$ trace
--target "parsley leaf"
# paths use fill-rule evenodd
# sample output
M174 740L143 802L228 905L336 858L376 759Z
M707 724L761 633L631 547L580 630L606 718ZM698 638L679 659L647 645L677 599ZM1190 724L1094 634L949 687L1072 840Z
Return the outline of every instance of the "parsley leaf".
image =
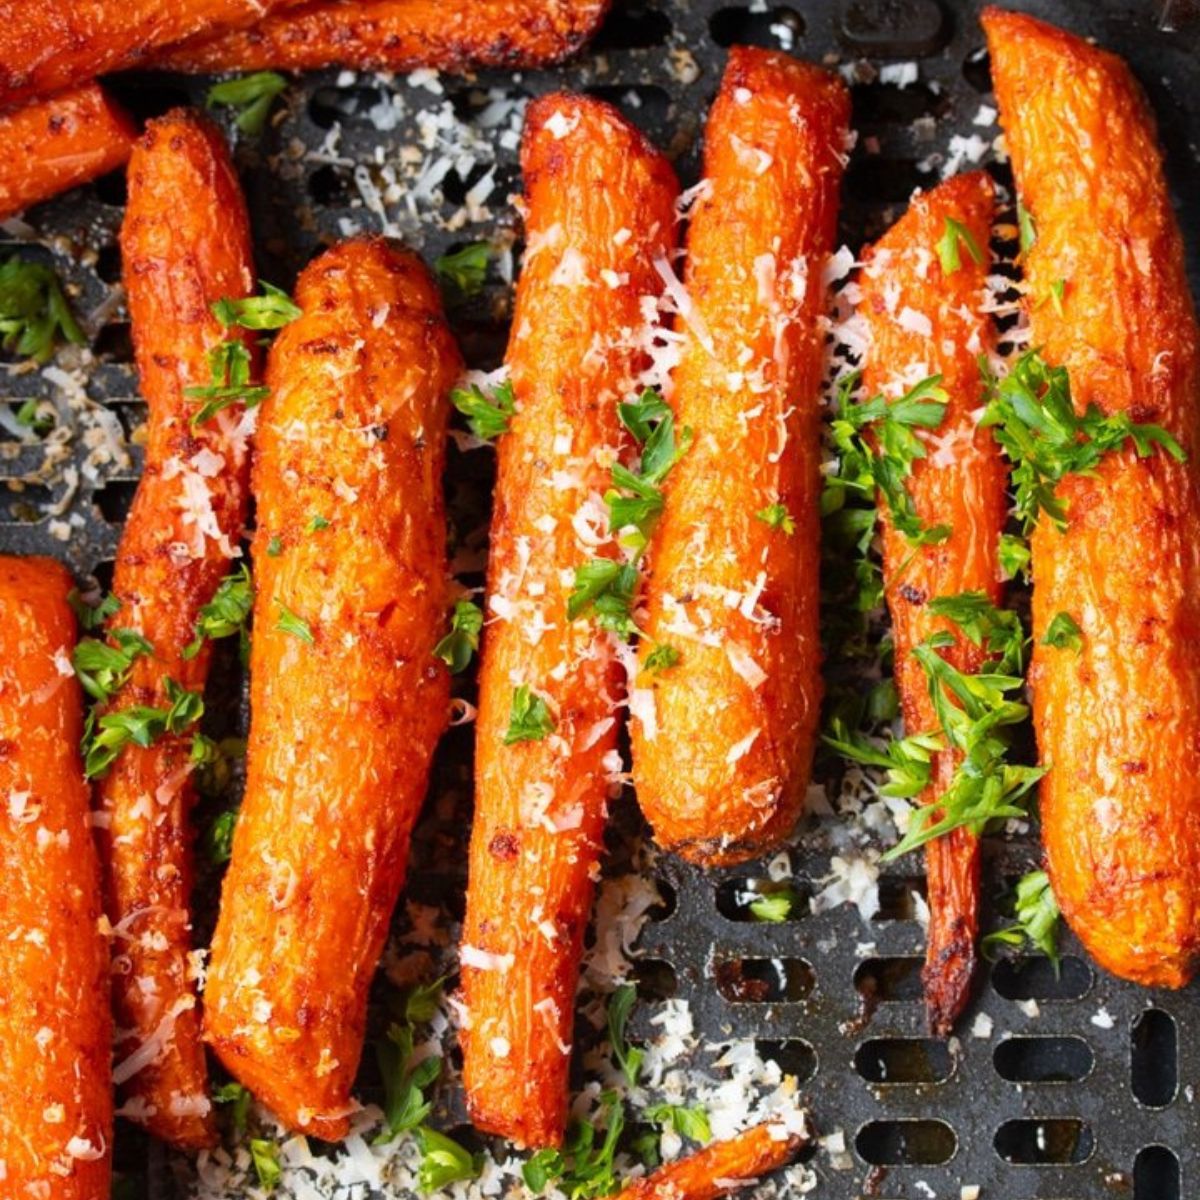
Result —
M489 242L484 241L468 245L454 252L440 256L434 260L434 270L439 279L455 288L464 297L469 298L478 294L484 287L489 262L492 256L492 248Z
M273 1191L280 1181L282 1172L278 1145L268 1140L260 1138L250 1138L247 1144L259 1183L266 1191Z
M575 569L573 589L568 598L567 613L569 619L574 620L592 610L600 627L621 635L627 635L635 631L632 610L639 575L635 566L614 559L598 558L581 565Z
M248 566L244 564L225 577L218 586L210 602L200 608L192 641L182 651L183 659L192 659L200 652L205 640L214 640L238 635L240 658L244 665L249 659L249 635L246 627L253 605L253 587Z
M994 435L1014 465L1015 509L1028 534L1044 512L1059 531L1067 529L1066 505L1054 495L1056 486L1067 474L1091 474L1105 455L1132 441L1139 458L1151 455L1157 446L1181 463L1186 457L1178 442L1161 426L1135 423L1124 410L1107 415L1093 402L1081 416L1075 411L1067 369L1048 365L1036 349L1023 353L1003 380L997 380L981 358L989 397L981 424L993 428Z
M712 1140L712 1134L706 1110L700 1106L688 1107L664 1103L650 1106L645 1109L645 1117L654 1123L673 1128L678 1134L702 1145Z
M1050 300L1057 314L1060 318L1064 316L1064 300L1067 283L1065 278L1056 279L1051 285Z
M252 136L258 135L264 127L273 101L287 86L287 80L280 74L270 71L261 71L228 80L214 85L208 90L206 101L208 107L227 105L239 111L235 122L241 131Z
M1002 534L999 541L998 560L1003 579L1007 581L1016 578L1019 574L1028 577L1028 573L1031 553L1026 539L1016 535Z
M275 628L278 631L290 634L309 644L314 644L315 640L309 624L288 607L281 601L277 599L276 604L280 612Z
M1071 615L1064 611L1060 611L1051 620L1042 639L1043 644L1059 649L1072 649L1077 653L1081 651L1083 646L1083 636L1081 628Z
M903 738L887 738L882 749L875 741L857 731L849 729L839 716L831 722L830 733L822 737L822 741L850 761L883 769L887 772L887 782L880 790L881 795L908 798L919 795L932 780L932 756L944 747L944 740L937 734L913 734Z
M636 1087L645 1052L639 1047L629 1045L626 1040L626 1029L628 1018L636 999L636 984L622 982L612 994L608 1002L607 1013L608 1034L613 1056L632 1088Z
M212 1101L217 1104L229 1104L231 1120L235 1134L240 1138L245 1133L252 1096L248 1089L236 1081L230 1081L215 1089L212 1094Z
M435 1056L428 1056L415 1066L410 1066L413 1049L413 1031L411 1026L392 1023L385 1037L376 1042L376 1055L385 1090L384 1126L372 1141L377 1145L392 1141L402 1133L415 1129L423 1123L432 1110L432 1101L425 1098L424 1089L436 1082L442 1071L442 1058Z
M216 345L209 353L210 384L206 386L193 386L183 389L186 397L206 401L190 419L193 426L204 423L221 411L240 401L249 409L258 406L269 393L267 386L250 384L250 353L241 340L227 340Z
M794 534L796 528L794 519L783 503L776 503L767 506L757 512L755 516L766 523L772 530L781 531L790 536Z
M555 722L544 699L532 691L528 685L522 684L515 688L512 696L509 726L504 736L504 744L509 745L530 741L541 741L555 728Z
M223 297L211 306L213 314L224 327L238 326L250 330L278 330L303 315L302 310L293 301L287 292L265 281L259 280L264 295L239 298Z
M1020 948L1029 945L1038 949L1050 959L1057 970L1059 966L1057 939L1060 910L1045 871L1038 870L1026 874L1017 883L1014 897L1015 923L985 936L981 945L985 956L1004 946Z
M283 545L281 537L274 535L269 540L267 546L267 553L269 557L278 557L282 552Z
M673 411L656 389L647 388L633 401L623 402L618 405L618 415L620 420L640 445L649 439L657 424L669 418L673 418Z
M507 380L491 388L490 395L477 384L472 383L467 388L454 388L451 392L451 400L455 408L467 418L470 431L481 440L488 441L508 432L510 420L515 411L515 396L511 381Z
M31 398L20 405L15 414L15 419L18 425L29 430L36 437L43 438L54 429L57 422L57 414L52 403Z
M474 653L478 650L483 621L483 612L479 606L468 600L458 600L455 604L449 632L434 647L434 654L446 662L451 672L457 674L465 670L469 664Z
M984 592L972 591L950 596L939 596L929 602L928 609L932 615L940 616L952 622L973 645L984 650L997 671L1003 674L1016 674L1024 672L1027 642L1019 616L1014 612L998 609Z
M1023 256L1035 243L1037 239L1035 223L1032 215L1018 197L1016 208L1019 234L1019 247Z
M801 897L791 888L759 894L749 905L749 910L755 921L766 923L781 923L789 920L801 905Z
M601 1093L600 1099L604 1123L604 1139L596 1145L597 1128L589 1122L577 1119L572 1121L562 1148L541 1150L527 1160L522 1169L524 1180L533 1193L542 1193L551 1182L570 1200L585 1200L610 1194L618 1189L613 1160L618 1141L624 1127L624 1112L616 1092Z
M652 674L658 674L677 665L681 659L681 652L674 646L667 643L657 643L645 658L644 670Z
M165 734L180 734L200 719L205 709L201 693L186 690L169 677L165 682L167 707L132 706L103 714L97 720L94 713L90 714L85 725L84 742L85 775L88 779L103 777L122 750L131 743L146 749Z
M965 225L950 217L946 217L943 234L936 244L936 248L943 274L947 276L958 271L962 265L960 247L965 247L972 260L978 265L984 263L984 257L976 238Z
M202 840L202 848L209 862L218 866L229 861L232 854L233 839L239 815L237 808L225 810L216 816L205 831Z
M413 985L405 989L400 998L400 1009L404 1020L412 1024L424 1024L432 1021L438 1010L438 1005L443 992L446 977L440 977L428 983Z
M48 361L59 338L82 346L86 340L70 309L54 271L45 263L29 260L14 254L0 263L0 347L6 352L41 363Z
M106 621L120 609L120 600L113 594L106 595L94 605L88 602L77 589L72 589L68 595L68 602L74 613L80 628L86 631L93 631L103 626Z
M324 530L330 527L330 521L324 517L318 514L313 516L306 524L305 529L306 534L310 535Z
M127 682L133 662L140 656L153 654L153 647L144 636L132 629L117 629L109 635L115 645L92 638L84 638L79 641L72 654L72 665L83 689L93 700L103 703L109 701Z
M423 1125L416 1130L423 1154L418 1173L418 1186L421 1191L428 1193L441 1191L451 1183L477 1178L483 1161L480 1156L473 1155L465 1148L444 1134Z

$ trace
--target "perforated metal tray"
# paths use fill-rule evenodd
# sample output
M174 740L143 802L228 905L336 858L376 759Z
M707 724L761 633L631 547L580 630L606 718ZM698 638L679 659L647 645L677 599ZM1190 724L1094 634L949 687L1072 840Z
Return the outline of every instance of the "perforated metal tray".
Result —
M640 1030L667 995L688 999L702 1039L753 1035L799 1076L822 1131L845 1130L849 1158L814 1157L821 1197L951 1198L976 1184L985 1200L1176 1200L1200 1179L1199 1124L1192 1088L1200 1063L1200 1005L1194 988L1178 994L1137 989L1097 972L1068 938L1061 978L1040 960L985 971L956 1042L928 1041L920 1001L919 862L908 860L882 881L882 910L868 926L851 906L773 926L748 921L736 898L744 880L765 876L765 864L707 874L667 861L660 867L667 904L642 934ZM285 112L259 141L242 141L237 154L254 218L263 276L287 284L317 248L351 228L389 229L432 257L467 242L494 236L512 218L503 198L518 187L515 142L489 102L567 87L588 90L616 103L676 159L685 184L695 181L704 113L719 80L724 48L735 41L778 46L829 64L869 63L856 71L854 123L860 134L845 186L841 236L853 249L882 232L916 186L932 183L955 135L994 138L998 129L973 124L989 88L975 4L919 0L797 0L779 5L711 0L620 2L591 51L566 69L420 83L318 72L293 83ZM0 401L53 400L68 438L47 445L0 437L0 551L51 554L105 581L141 462L137 444L105 461L97 425L113 413L128 436L142 420L123 313L111 289L120 277L115 243L124 185L114 176L37 208L5 238L55 259L80 314L100 314L88 327L93 358L74 369L0 374ZM1192 0L1152 3L1046 0L1017 5L1097 39L1128 56L1157 109L1175 199L1185 216L1200 211L1200 177L1195 148L1200 129L1200 17ZM470 730L454 730L441 750L432 802L417 833L408 894L461 909L464 857L456 850L469 806ZM373 210L360 202L380 180L377 155L394 164L446 100L495 152L411 210L398 193ZM483 295L451 311L471 365L494 366L503 350L508 289L494 277ZM125 99L144 116L180 101L202 102L205 81L148 76L116 81ZM485 457L453 455L451 501L461 530L476 523L488 500ZM165 1153L122 1130L118 1159L142 1171L149 1195L171 1195ZM984 891L991 901L1036 852L1028 844L989 844ZM212 689L219 721L236 730L245 718L237 666L222 659ZM830 860L801 836L794 855L800 885L818 889ZM492 169L491 215L461 221L464 199ZM641 833L627 797L611 840L618 859ZM878 78L873 68L903 62L919 63L919 79L904 88ZM367 110L398 97L393 129L381 133ZM1200 239L1192 228L1188 250L1194 292L1200 282ZM213 880L202 881L200 910L211 912Z

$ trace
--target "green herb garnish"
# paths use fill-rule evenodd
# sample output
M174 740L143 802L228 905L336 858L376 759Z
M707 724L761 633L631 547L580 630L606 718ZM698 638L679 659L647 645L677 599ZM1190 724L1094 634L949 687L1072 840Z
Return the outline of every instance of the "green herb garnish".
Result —
M1051 620L1042 639L1043 644L1059 649L1070 649L1078 653L1083 648L1083 636L1081 628L1072 616L1064 611L1060 611Z
M555 722L544 699L532 691L528 685L522 684L514 689L511 703L510 722L503 739L505 745L544 740L555 727Z
M206 102L209 108L219 105L229 106L237 110L236 123L240 130L250 136L257 136L264 128L274 99L287 87L287 80L281 75L272 71L261 71L228 80L214 85L207 91Z
M588 1121L572 1120L562 1149L543 1149L530 1157L522 1168L523 1177L530 1190L540 1195L551 1183L570 1200L586 1200L607 1195L619 1189L613 1160L625 1119L620 1100L615 1092L605 1092L600 1095L604 1137L597 1145L597 1128Z
M456 388L451 391L451 400L455 408L467 418L470 431L481 440L488 441L508 432L510 420L515 411L515 396L511 382L507 380L491 388L490 394L474 382L465 388Z
M775 503L760 509L755 515L758 519L764 521L772 530L781 531L789 536L793 535L795 531L795 521L784 504L780 503Z
M251 362L249 350L241 340L229 340L217 344L209 353L210 384L206 386L194 386L183 389L186 397L205 401L190 420L193 426L200 425L228 407L241 401L247 409L256 408L270 392L265 385L250 384Z
M434 654L446 662L451 672L457 674L465 670L469 664L474 653L478 650L483 621L483 613L479 606L468 600L458 600L455 604L449 632L434 647Z
M275 627L278 631L286 633L296 637L309 644L313 644L315 640L309 624L301 618L281 601L277 599L276 603L280 613Z
M73 344L84 345L86 340L70 309L54 271L47 264L12 255L0 263L0 346L5 352L42 363L49 360L60 337Z
M1022 948L1028 945L1036 948L1047 956L1058 971L1059 959L1057 940L1060 911L1046 872L1038 869L1023 876L1017 883L1013 900L1016 922L985 936L980 946L987 957L1002 947Z
M489 242L478 242L465 246L457 251L440 256L434 260L434 269L439 279L453 287L465 298L470 298L481 292L485 284L488 265L493 252Z
M236 635L239 639L239 653L243 665L249 660L249 636L246 625L252 611L254 595L249 568L245 563L225 577L218 586L210 602L201 607L194 629L194 639L183 649L183 657L190 660L198 654L206 640L216 640Z
M610 996L607 1009L607 1021L609 1040L613 1055L631 1087L636 1087L645 1052L639 1047L629 1045L626 1039L626 1028L629 1015L636 1000L636 985L622 982Z
M943 233L936 246L943 275L949 275L958 271L962 265L960 247L965 247L972 260L979 266L984 262L983 252L974 236L963 223L946 216Z
M280 329L301 316L303 311L293 301L287 292L265 281L259 280L264 295L239 298L224 297L211 306L213 314L222 325L227 328L235 326L256 331Z

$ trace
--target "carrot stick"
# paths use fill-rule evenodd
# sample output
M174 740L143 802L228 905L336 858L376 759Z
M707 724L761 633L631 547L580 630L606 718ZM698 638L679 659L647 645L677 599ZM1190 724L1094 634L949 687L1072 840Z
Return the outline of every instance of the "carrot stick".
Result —
M567 611L574 570L596 557L614 558L617 549L600 500L624 442L616 405L634 392L645 355L638 348L645 297L653 304L661 283L653 265L672 250L677 183L668 162L608 105L583 97L560 93L539 99L528 109L523 145L527 245L507 359L518 410L500 443L488 583L491 622L483 645L476 747L476 795L462 961L463 994L470 1020L462 1035L465 1090L474 1124L526 1147L560 1144L567 1112L568 1069L579 961L597 871L623 686L616 641L589 617L571 620ZM533 707L544 705L544 724L517 742L521 696Z
M938 721L923 668L910 651L935 632L954 634L955 645L940 652L956 668L970 674L980 669L984 655L952 623L928 613L929 600L969 592L984 593L996 604L1001 594L998 545L1007 514L1006 474L999 448L989 430L977 426L984 390L977 357L994 346L990 317L983 311L994 200L989 176L976 172L956 177L914 200L907 213L864 255L861 307L871 338L864 371L865 394L899 397L926 376L939 375L947 406L923 458L916 459L906 485L922 527L948 526L950 536L934 545L914 545L895 525L885 502L881 504L885 591L892 618L897 683L908 733L937 731ZM924 979L929 1023L935 1034L946 1035L966 1003L975 966L979 916L979 854L977 838L962 827L926 844L930 921ZM933 783L921 800L933 804L952 779L961 756L949 750L937 756ZM951 231L945 263L936 248Z
M0 117L0 138L8 149L0 169L0 221L54 195L87 182L124 164L129 159L136 133L128 117L97 84L91 83L43 101L35 102Z
M784 1125L766 1122L750 1128L729 1139L712 1143L695 1153L661 1167L649 1175L634 1181L617 1193L616 1200L712 1200L751 1185L764 1175L789 1163L808 1140L807 1136L789 1131Z
M430 758L449 717L449 673L433 652L444 621L447 594L442 480L448 391L462 364L441 312L437 289L419 260L377 238L344 242L307 266L295 293L304 314L284 329L271 350L254 477L257 517L254 551L256 586L246 790L223 891L206 992L205 1036L227 1067L290 1127L333 1140L347 1133L351 1086L362 1051L368 991L403 879L412 827L424 797Z
M1104 456L1094 473L1068 475L1057 487L1067 526L1061 531L1043 514L1032 536L1034 721L1042 759L1050 768L1041 786L1040 812L1051 885L1067 921L1100 964L1118 975L1149 985L1180 987L1192 977L1200 944L1200 545L1200 496L1196 473L1198 398L1197 324L1185 274L1182 240L1169 200L1153 118L1129 68L1116 56L1031 17L989 9L983 15L1003 125L1020 193L1036 236L1023 257L1033 341L1048 363L1067 368L1077 413L1089 406L1166 428L1190 455L1186 465L1159 451L1139 458L1131 445ZM1081 639L1076 649L1045 644L1043 639L1060 612L1077 623Z
M112 710L169 706L168 681L202 694L210 660L207 646L191 660L183 656L201 607L209 602L239 549L249 481L246 435L232 409L201 425L192 424L199 405L183 388L208 382L208 354L226 335L208 306L222 298L247 296L253 284L250 233L243 198L221 134L207 120L181 110L151 122L135 149L129 171L129 200L121 235L124 275L142 393L150 409L144 471L120 543L112 588L121 605L110 629L136 629L154 649L134 662L128 682L113 700ZM192 879L189 815L193 800L190 730L163 736L147 748L128 744L98 786L97 803L106 818L101 837L109 919L121 933L114 947L113 1001L118 1028L116 1079L124 1088L127 1111L157 1135L181 1146L207 1145L216 1136L200 1039L189 908Z
M696 202L688 235L687 293L679 325L686 338L673 383L677 425L694 429L695 443L666 481L666 508L651 549L639 701L632 706L634 778L640 803L660 844L696 862L733 862L759 855L788 835L803 805L819 711L818 581L819 385L823 354L819 318L826 302L821 273L833 240L849 106L846 90L833 75L780 54L735 47L708 120L704 169L707 188ZM651 654L664 643L678 651L678 664L653 674Z
M411 70L422 66L457 72L479 67L527 67L558 62L577 52L597 28L609 8L608 0L399 0L320 0L274 15L240 32L190 41L160 54L157 64L175 70L200 72L272 68L299 70L334 65L359 69Z
M83 720L81 693L70 666L76 626L67 599L72 584L66 569L48 558L0 558L0 879L0 1047L0 1176L6 1197L47 1196L59 1200L109 1200L113 1122L111 1048L112 1024L108 1002L107 949L102 935L99 869L92 839L89 800L78 752Z
M193 36L252 25L272 10L298 1L294 0L151 0L76 0L63 4L42 3L38 0L0 0L0 109L71 88L95 76L144 63L155 49Z

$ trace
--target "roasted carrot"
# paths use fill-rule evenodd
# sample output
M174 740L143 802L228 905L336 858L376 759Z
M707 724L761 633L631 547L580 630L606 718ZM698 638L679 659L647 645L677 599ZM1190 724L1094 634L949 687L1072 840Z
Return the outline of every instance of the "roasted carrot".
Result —
M685 337L672 400L678 426L694 430L694 444L666 481L666 508L651 548L642 666L663 643L678 651L678 664L654 674L644 669L632 724L634 783L657 842L696 862L734 862L758 855L788 835L803 805L820 705L818 606L819 385L823 354L819 318L826 300L821 274L833 240L849 110L847 91L833 75L778 53L735 47L709 117L703 166L707 186L693 208L680 324Z
M248 489L248 450L239 411L229 410L202 424L192 424L200 404L184 394L185 387L209 382L209 352L227 336L208 306L225 297L244 298L253 286L249 224L238 181L219 131L205 119L179 110L151 122L130 160L128 205L121 235L124 276L141 389L149 410L144 470L119 546L112 590L121 604L111 628L137 630L154 649L137 660L111 708L169 707L168 682L202 694L208 669L208 648L189 660L184 654L202 606L209 602L239 549ZM118 1029L116 1081L125 1088L127 1111L159 1136L184 1147L208 1144L214 1135L198 1013L189 906L192 877L189 818L193 796L190 731L166 734L148 747L125 746L98 787L97 803L105 818L100 835L110 921L119 933L114 946L113 999Z
M79 0L59 5L32 0L0 0L0 109L71 88L92 77L143 63L155 49L193 36L252 25L273 9L298 2L294 0L121 0Z
M714 1142L693 1154L665 1165L624 1187L616 1196L616 1200L712 1200L753 1184L762 1176L787 1165L807 1142L807 1136L792 1131L788 1125L764 1122L723 1141Z
M246 789L222 896L206 991L205 1036L231 1072L290 1127L332 1140L344 1136L365 1029L367 994L404 876L412 827L424 798L430 758L449 717L449 673L433 652L443 628L447 595L442 479L449 390L462 367L431 278L419 259L381 240L364 238L336 246L304 269L295 296L304 314L283 330L269 354L267 399L257 437L254 635L251 654L251 716Z
M337 65L359 69L410 70L421 66L456 72L475 67L527 67L558 62L577 52L595 31L609 8L608 0L403 0L320 0L268 17L251 28L212 39L197 39L167 50L158 60L161 66L183 71L255 70L264 68L303 69Z
M677 184L669 163L608 105L584 97L560 93L539 99L528 110L521 154L525 180L527 244L507 358L517 411L500 440L488 579L490 617L483 645L476 747L476 793L466 917L461 955L463 995L470 1018L462 1033L466 1098L475 1125L525 1146L555 1146L563 1139L578 966L597 872L623 685L617 643L590 618L567 615L574 571L596 557L615 558L617 548L600 501L624 443L616 405L633 393L644 363L645 297L652 308L661 285L654 264L665 262L673 246Z
M0 138L8 149L0 169L0 219L4 219L36 203L91 180L124 164L129 159L136 133L130 120L96 83L91 83L44 101L34 102L0 117Z
M1067 369L1077 414L1087 407L1164 427L1190 456L1185 464L1160 451L1140 458L1131 444L1104 457L1093 473L1067 475L1057 486L1065 529L1042 515L1032 536L1034 653L1031 679L1040 756L1050 769L1041 786L1040 810L1049 877L1065 918L1098 962L1116 974L1149 985L1181 987L1194 973L1200 933L1200 559L1200 491L1196 475L1198 389L1197 326L1185 272L1181 236L1169 201L1153 117L1129 69L1118 57L1031 17L988 9L983 16L1003 124L1019 190L1035 236L1023 259L1033 339L1047 362ZM1076 646L1047 645L1046 636L1062 612L1079 627Z
M913 647L940 630L955 635L955 644L940 653L959 670L973 674L982 665L983 653L951 623L928 612L930 599L982 592L997 604L1001 593L998 547L1007 514L1006 475L1001 453L990 431L977 426L984 398L978 357L995 343L990 318L984 310L994 189L988 176L980 172L958 176L915 198L907 213L863 256L861 308L871 337L864 370L865 393L896 399L923 379L937 374L946 397L944 416L905 484L922 527L948 526L950 535L936 544L914 545L891 519L886 503L881 503L885 592L892 619L897 685L908 733L935 732L939 726L924 669L911 653ZM926 843L930 919L924 978L927 1014L934 1033L946 1035L966 1002L976 962L979 892L978 839L964 827ZM950 750L937 756L933 782L921 801L933 804L950 782L961 756Z
M108 1000L107 949L101 929L101 892L89 805L78 749L83 723L81 692L70 665L76 626L67 599L72 583L66 570L51 559L0 558L0 874L0 1047L0 1177L5 1197L45 1196L60 1200L109 1200L113 1117L111 1049L112 1024Z

